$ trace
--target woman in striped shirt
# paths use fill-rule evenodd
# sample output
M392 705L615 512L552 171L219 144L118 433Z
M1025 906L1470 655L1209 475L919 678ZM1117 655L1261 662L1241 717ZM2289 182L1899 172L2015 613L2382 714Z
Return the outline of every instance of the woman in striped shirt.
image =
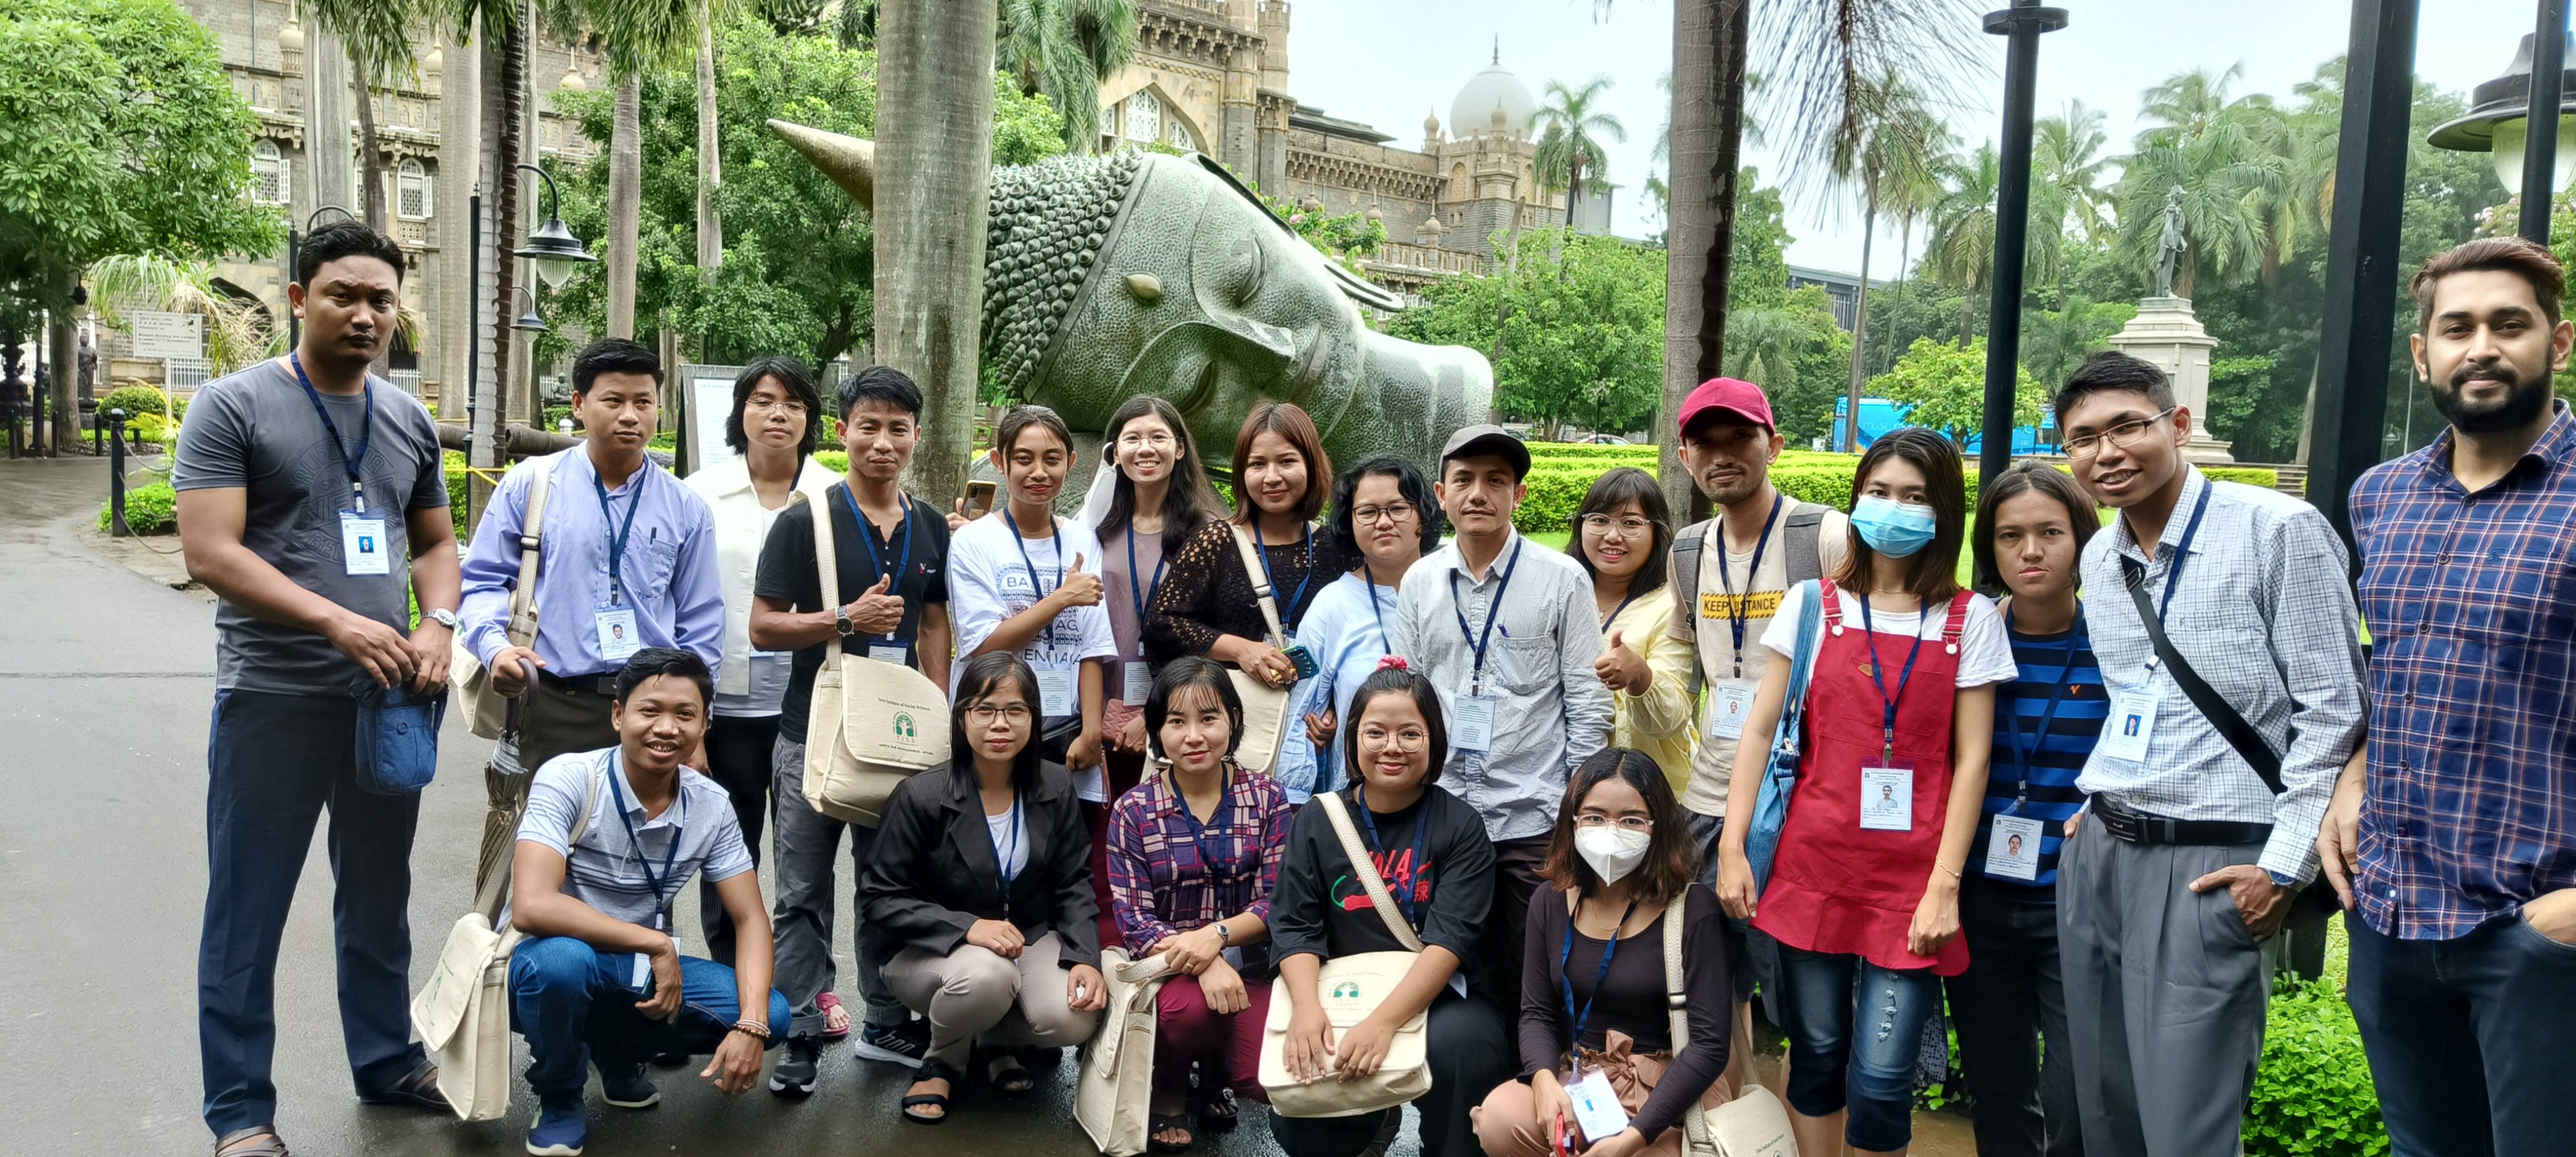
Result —
M2024 461L1983 488L1972 549L1977 587L2001 595L2019 678L1998 689L1992 768L1961 894L1960 917L1971 955L1967 971L1947 980L1948 997L1966 1066L1979 1153L2007 1157L2070 1157L2081 1152L2059 962L2055 879L2063 828L2084 803L2075 782L2103 726L2110 704L2085 630L2078 593L2078 560L2100 517L2067 474L2041 463Z

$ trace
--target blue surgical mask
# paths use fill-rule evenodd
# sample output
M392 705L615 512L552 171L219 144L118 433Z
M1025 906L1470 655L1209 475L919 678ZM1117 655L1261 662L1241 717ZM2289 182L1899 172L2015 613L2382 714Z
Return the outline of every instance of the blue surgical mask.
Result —
M1893 558L1909 557L1930 543L1936 535L1936 517L1930 506L1900 502L1877 496L1864 496L1857 500L1849 518L1873 552Z

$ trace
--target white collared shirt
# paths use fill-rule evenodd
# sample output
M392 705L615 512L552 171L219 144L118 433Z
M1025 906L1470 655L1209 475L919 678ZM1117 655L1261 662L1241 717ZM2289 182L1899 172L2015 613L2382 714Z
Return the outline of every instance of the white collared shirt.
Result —
M784 507L774 511L761 505L745 456L732 455L708 464L683 481L706 502L714 517L718 565L725 608L723 659L717 675L716 715L760 716L777 715L791 675L792 652L754 651L748 629L757 564L770 530ZM803 460L795 488L816 504L838 476L808 457Z

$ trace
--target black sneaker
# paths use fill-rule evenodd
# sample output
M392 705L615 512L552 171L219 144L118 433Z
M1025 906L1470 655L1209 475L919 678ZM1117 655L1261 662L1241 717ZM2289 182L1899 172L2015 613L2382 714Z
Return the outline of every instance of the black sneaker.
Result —
M786 1042L784 1053L774 1067L769 1083L769 1090L780 1097L804 1098L811 1095L817 1081L821 1042L812 1036L791 1036Z
M658 1104L659 1098L658 1090L644 1074L642 1065L618 1066L614 1071L608 1067L598 1067L604 1101L612 1106L627 1109L645 1109Z
M928 1050L928 1027L926 1021L917 1020L894 1026L864 1025L853 1050L857 1058L918 1068L926 1057Z

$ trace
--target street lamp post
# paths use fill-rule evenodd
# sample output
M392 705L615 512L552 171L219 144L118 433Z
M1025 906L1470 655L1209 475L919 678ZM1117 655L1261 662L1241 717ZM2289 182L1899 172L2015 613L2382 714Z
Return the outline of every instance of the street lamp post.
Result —
M325 205L316 209L306 220L301 231L290 228L285 259L284 282L291 285L296 281L301 245L304 239L314 229L314 223L324 213L336 212L354 221L357 217L347 209L337 205ZM290 330L288 345L291 351L300 341L300 319L290 301L287 308Z
M2568 0L2539 0L2535 32L2523 38L2505 74L2475 86L2469 114L2433 129L2427 142L2445 150L2489 152L2500 183L2520 196L2518 234L2546 247L2550 239L2550 215L2556 196L2576 173L2576 104L2570 101L2571 86L2566 75ZM2554 126L2536 132L2534 125Z
M539 166L521 163L513 168L534 173L543 183L546 195L546 223L525 237L512 256L529 260L536 274L550 287L559 287L575 266L597 260L567 228L560 215L559 191L549 173ZM506 389L496 389L494 401L488 410L481 407L476 381L479 377L479 305L475 308L468 362L469 431L473 446L489 448L489 461L475 464L494 469L506 466L508 457ZM533 332L548 328L536 310L534 291L522 286L513 287L529 294L527 312L509 324L514 331ZM478 190L472 205L477 263L475 274L479 283L480 223L480 198Z
M2008 37L2005 83L2006 88L1996 218L1980 464L1981 477L1994 480L2010 467L2015 421L2019 344L2033 144L2036 67L2040 35L2066 26L2068 17L2065 9L2039 6L2036 0L2015 0L2013 7L1986 14L1984 31ZM1852 430L1857 431L1858 414L1854 412Z

